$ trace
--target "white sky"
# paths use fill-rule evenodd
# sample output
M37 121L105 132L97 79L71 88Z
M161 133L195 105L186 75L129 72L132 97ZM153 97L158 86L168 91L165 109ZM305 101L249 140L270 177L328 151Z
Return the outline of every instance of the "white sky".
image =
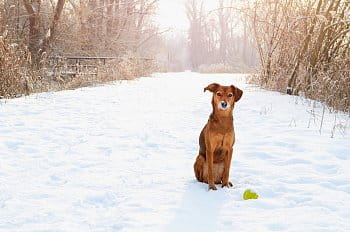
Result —
M159 3L159 8L157 13L156 20L162 28L166 28L168 27L177 29L184 30L188 28L188 22L185 11L185 4L186 0L160 0Z
M188 0L160 0L159 3L159 8L157 13L156 20L162 28L172 28L180 30L184 30L188 29L188 22L185 10L185 4ZM217 4L217 0L204 0L207 9L214 9Z

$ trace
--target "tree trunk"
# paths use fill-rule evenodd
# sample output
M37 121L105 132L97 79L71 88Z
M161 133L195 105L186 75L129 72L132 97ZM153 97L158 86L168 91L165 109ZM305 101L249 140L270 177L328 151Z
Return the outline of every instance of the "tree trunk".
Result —
M58 0L55 10L53 19L50 27L48 32L46 33L40 54L46 53L47 50L49 46L52 42L55 36L57 30L57 26L62 13L65 2L65 0Z
M41 38L40 31L40 20L39 16L40 12L40 4L41 4L40 0L35 1L37 5L35 9L34 3L35 4L34 2L29 2L29 0L23 0L24 6L27 11L29 15L29 35L28 48L31 53L32 61L36 62L38 59L40 47L40 36Z
M46 32L43 38L40 32L40 12L41 0L36 0L31 2L28 0L23 0L24 6L27 11L29 15L29 36L28 47L32 58L33 64L38 65L40 61L41 57L47 50L55 35L56 30L60 17L62 13L65 2L65 0L58 0L54 13L54 16L51 23L49 30Z
M106 33L108 37L112 36L113 23L113 19L114 15L113 16L114 11L113 13L114 7L114 1L116 0L109 0L107 8L107 20Z

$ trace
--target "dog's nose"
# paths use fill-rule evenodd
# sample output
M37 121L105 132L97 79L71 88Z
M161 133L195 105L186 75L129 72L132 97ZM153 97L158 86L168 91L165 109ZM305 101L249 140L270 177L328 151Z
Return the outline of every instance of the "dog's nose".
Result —
M222 107L225 108L227 107L227 102L226 101L222 101L221 104Z

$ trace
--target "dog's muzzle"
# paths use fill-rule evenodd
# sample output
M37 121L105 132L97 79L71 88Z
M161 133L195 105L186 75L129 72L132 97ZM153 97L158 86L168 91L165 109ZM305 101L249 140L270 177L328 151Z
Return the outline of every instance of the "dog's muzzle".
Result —
M219 104L219 108L225 110L229 108L229 106L228 102L224 101L221 101Z

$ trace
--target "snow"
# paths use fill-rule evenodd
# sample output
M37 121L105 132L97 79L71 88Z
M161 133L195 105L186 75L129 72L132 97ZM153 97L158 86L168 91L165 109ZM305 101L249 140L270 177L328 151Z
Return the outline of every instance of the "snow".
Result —
M134 81L125 81L74 90L37 94L22 98L0 101L0 231L260 231L350 231L350 132L343 130L350 127L350 117L342 114L330 114L326 109L321 134L319 132L322 107L312 101L268 91L246 84L244 75L213 74L209 75L186 72L180 73L157 74ZM198 151L198 137L211 112L210 93L203 93L203 88L214 81L223 84L234 84L244 91L243 97L234 108L236 139L230 177L235 187L207 191L207 185L196 181L193 172L193 163ZM260 196L258 200L243 201L242 194L248 188L256 191Z

